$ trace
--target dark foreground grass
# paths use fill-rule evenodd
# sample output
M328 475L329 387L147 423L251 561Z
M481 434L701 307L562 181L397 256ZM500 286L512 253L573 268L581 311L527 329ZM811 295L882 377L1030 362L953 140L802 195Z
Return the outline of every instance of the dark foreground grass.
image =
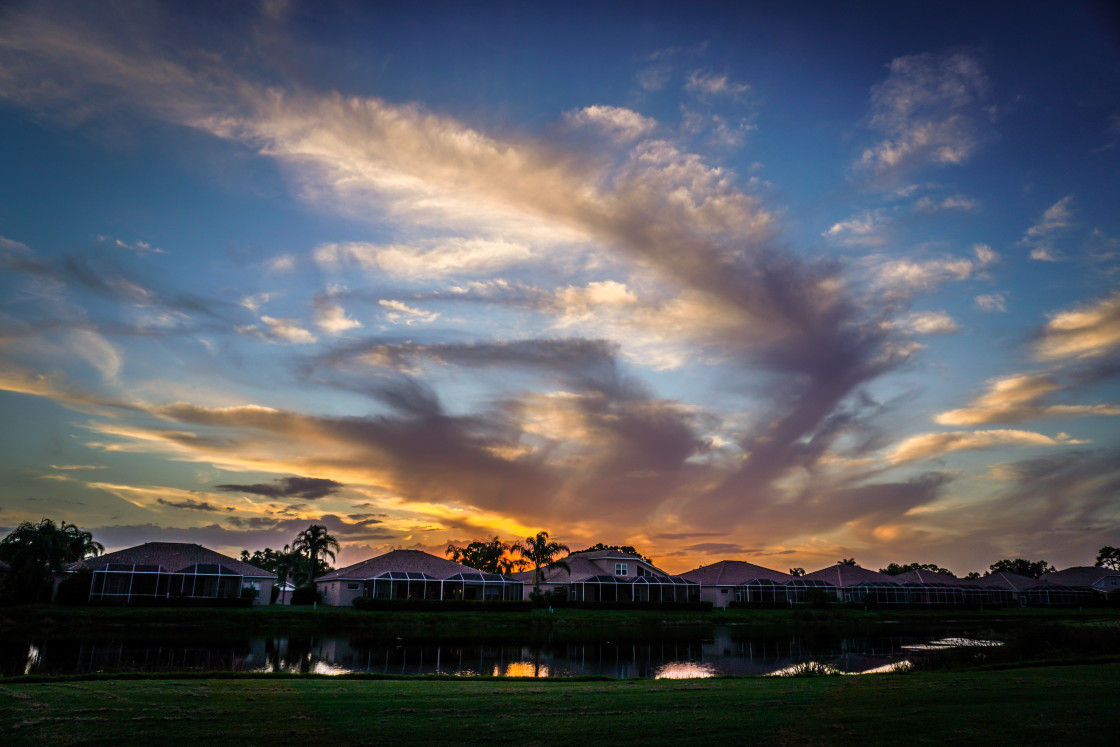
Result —
M0 738L6 745L131 744L255 744L312 742L325 745L502 743L531 744L852 744L1115 744L1115 730L1110 725L1120 678L1120 663L1001 670L790 679L632 680L598 682L540 681L307 679L113 680L0 685Z

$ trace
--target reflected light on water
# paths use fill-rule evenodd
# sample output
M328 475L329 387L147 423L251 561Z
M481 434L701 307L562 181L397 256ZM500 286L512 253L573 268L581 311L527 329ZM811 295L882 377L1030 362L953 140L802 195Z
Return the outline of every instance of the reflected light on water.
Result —
M547 665L537 664L527 661L513 662L507 664L503 673L500 666L495 666L493 672L493 676L520 677L549 677L550 673Z
M978 639L959 637L948 637L940 639L933 640L923 644L902 645L902 649L916 651L938 651L952 648L967 647L995 647L1002 646L1003 642L985 639Z
M351 673L349 669L331 664L320 660L314 663L310 668L310 672L314 674L325 675L339 675Z
M704 678L712 677L717 673L712 665L696 662L678 661L664 664L655 671L654 678L659 679L681 679Z
M34 644L30 644L27 657L27 660L24 672L25 675L31 674L37 667L41 658L40 648Z

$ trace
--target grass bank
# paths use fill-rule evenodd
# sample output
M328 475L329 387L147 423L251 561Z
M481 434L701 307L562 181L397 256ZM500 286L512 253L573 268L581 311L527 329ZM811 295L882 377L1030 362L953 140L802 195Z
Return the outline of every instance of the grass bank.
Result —
M1105 608L1078 610L1052 609L961 610L920 609L870 610L837 606L825 609L758 609L705 612L636 610L539 609L513 612L364 611L351 608L266 606L240 609L91 607L51 605L26 605L0 608L0 634L26 637L104 634L137 636L187 633L218 637L242 637L248 635L300 636L347 634L369 639L402 637L436 640L468 637L478 641L595 640L606 634L624 637L699 635L715 626L745 626L756 632L781 632L792 628L826 629L836 634L857 634L888 626L900 632L933 632L1006 627L1017 624L1052 621L1079 624L1120 624L1120 608Z
M689 680L629 680L604 682L322 678L113 680L0 685L0 729L6 745L147 743L184 744L278 743L303 738L330 745L487 743L562 744L709 744L714 740L778 745L973 744L1115 744L1109 718L1120 681L1120 663L991 671L935 672L856 677L776 678Z

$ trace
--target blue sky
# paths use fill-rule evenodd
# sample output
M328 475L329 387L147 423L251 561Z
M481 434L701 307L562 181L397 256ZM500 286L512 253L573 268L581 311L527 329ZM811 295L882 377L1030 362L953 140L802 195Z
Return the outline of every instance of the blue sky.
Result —
M0 17L0 377L0 528L47 516L80 524L111 549L149 540L197 541L224 552L281 546L312 521L325 523L343 543L342 564L402 546L430 550L497 534L510 541L543 529L575 548L599 542L635 545L673 572L732 557L778 568L819 567L853 555L865 566L932 561L964 574L1007 556L1088 565L1101 545L1120 545L1120 217L1120 23L1109 5L599 3L595 4L103 3L88 7L40 2L7 4Z

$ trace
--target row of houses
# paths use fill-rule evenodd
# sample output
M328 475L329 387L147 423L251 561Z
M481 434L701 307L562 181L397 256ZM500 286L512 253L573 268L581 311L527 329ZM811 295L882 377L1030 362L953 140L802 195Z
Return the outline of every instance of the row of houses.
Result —
M541 591L573 602L622 603L710 602L714 607L795 605L822 602L834 602L869 605L1044 606L1081 606L1119 597L1120 571L1094 567L1075 567L1033 578L1002 572L971 580L917 570L893 577L856 566L836 565L797 577L743 561L725 560L678 575L669 574L639 556L612 550L572 554L565 558L568 567L549 570L539 584ZM153 542L74 563L56 578L56 586L83 569L91 573L89 600L96 603L138 603L166 600L246 599L255 604L270 604L278 576L196 544ZM417 550L397 550L328 573L314 581L325 605L349 606L358 598L389 600L524 600L533 592L533 571L504 575L487 573ZM290 584L277 595L281 603L290 598Z

